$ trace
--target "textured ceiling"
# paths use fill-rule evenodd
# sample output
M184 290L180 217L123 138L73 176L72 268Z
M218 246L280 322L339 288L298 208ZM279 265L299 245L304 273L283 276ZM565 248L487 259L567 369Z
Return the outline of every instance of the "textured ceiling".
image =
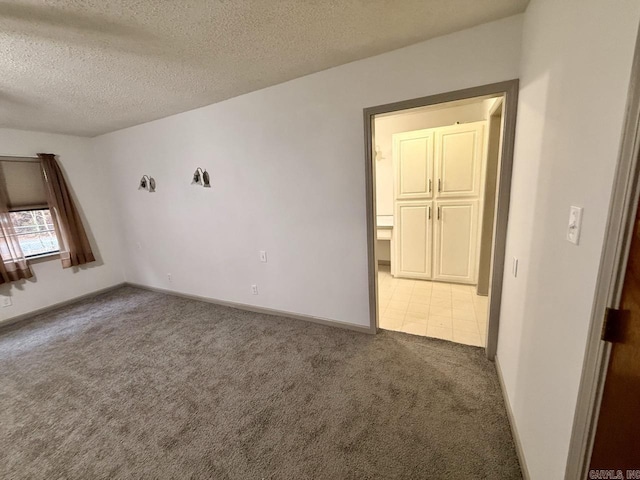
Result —
M46 0L0 0L0 127L56 132L91 136L123 128L216 102L321 70L409 45L423 40L522 12L528 0Z

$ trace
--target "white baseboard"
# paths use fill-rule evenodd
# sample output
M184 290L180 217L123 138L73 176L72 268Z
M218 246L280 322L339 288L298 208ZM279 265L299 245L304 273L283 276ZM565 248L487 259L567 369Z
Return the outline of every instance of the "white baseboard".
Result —
M251 312L283 317L334 327L370 334L374 333L370 327L361 326L314 316L289 312L263 307L256 306L240 303L226 301L213 298L189 294L166 289L148 286L130 282L125 283L133 287L180 297L229 307Z
M29 319L38 315L69 305L76 303L81 301L122 287L127 285L123 282L91 292L60 302L12 317L6 320L0 322L0 329L4 328Z
M495 361L496 370L503 396L508 418L510 425L518 458L522 472L524 480L531 480L531 478L526 462L523 448L517 428L512 408L508 397L500 364L497 355Z

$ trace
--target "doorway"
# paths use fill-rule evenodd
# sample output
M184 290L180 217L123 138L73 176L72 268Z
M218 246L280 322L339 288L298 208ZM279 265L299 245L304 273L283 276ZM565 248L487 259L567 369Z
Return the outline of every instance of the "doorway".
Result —
M372 331L384 328L485 347L489 358L493 358L496 349L510 184L518 84L517 80L365 109L365 140L367 164L367 190L371 323Z

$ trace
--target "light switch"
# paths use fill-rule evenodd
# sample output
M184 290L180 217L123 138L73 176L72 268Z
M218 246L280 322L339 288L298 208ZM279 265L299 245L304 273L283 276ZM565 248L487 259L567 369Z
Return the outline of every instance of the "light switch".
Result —
M260 261L264 263L268 262L267 261L267 256L266 251L261 251L259 252L260 256Z
M567 240L573 244L578 245L580 236L583 207L571 206L568 226L567 233Z

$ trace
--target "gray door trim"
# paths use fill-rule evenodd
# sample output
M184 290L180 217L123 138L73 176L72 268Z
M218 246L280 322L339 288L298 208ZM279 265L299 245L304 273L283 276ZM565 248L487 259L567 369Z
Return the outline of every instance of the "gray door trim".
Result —
M493 255L486 355L492 361L495 357L497 346L505 257L506 237L509 208L515 134L519 80L514 79L506 81L382 105L366 108L363 113L364 117L367 235L369 285L370 333L376 333L378 328L377 289L376 236L375 197L375 165L373 161L372 141L374 133L374 119L375 115L488 95L504 95L504 136L499 173Z
M607 224L591 319L568 456L565 479L570 480L580 480L587 477L603 389L610 356L610 344L601 340L601 335L606 307L618 308L620 302L640 193L640 35L636 41L618 161L615 174Z

